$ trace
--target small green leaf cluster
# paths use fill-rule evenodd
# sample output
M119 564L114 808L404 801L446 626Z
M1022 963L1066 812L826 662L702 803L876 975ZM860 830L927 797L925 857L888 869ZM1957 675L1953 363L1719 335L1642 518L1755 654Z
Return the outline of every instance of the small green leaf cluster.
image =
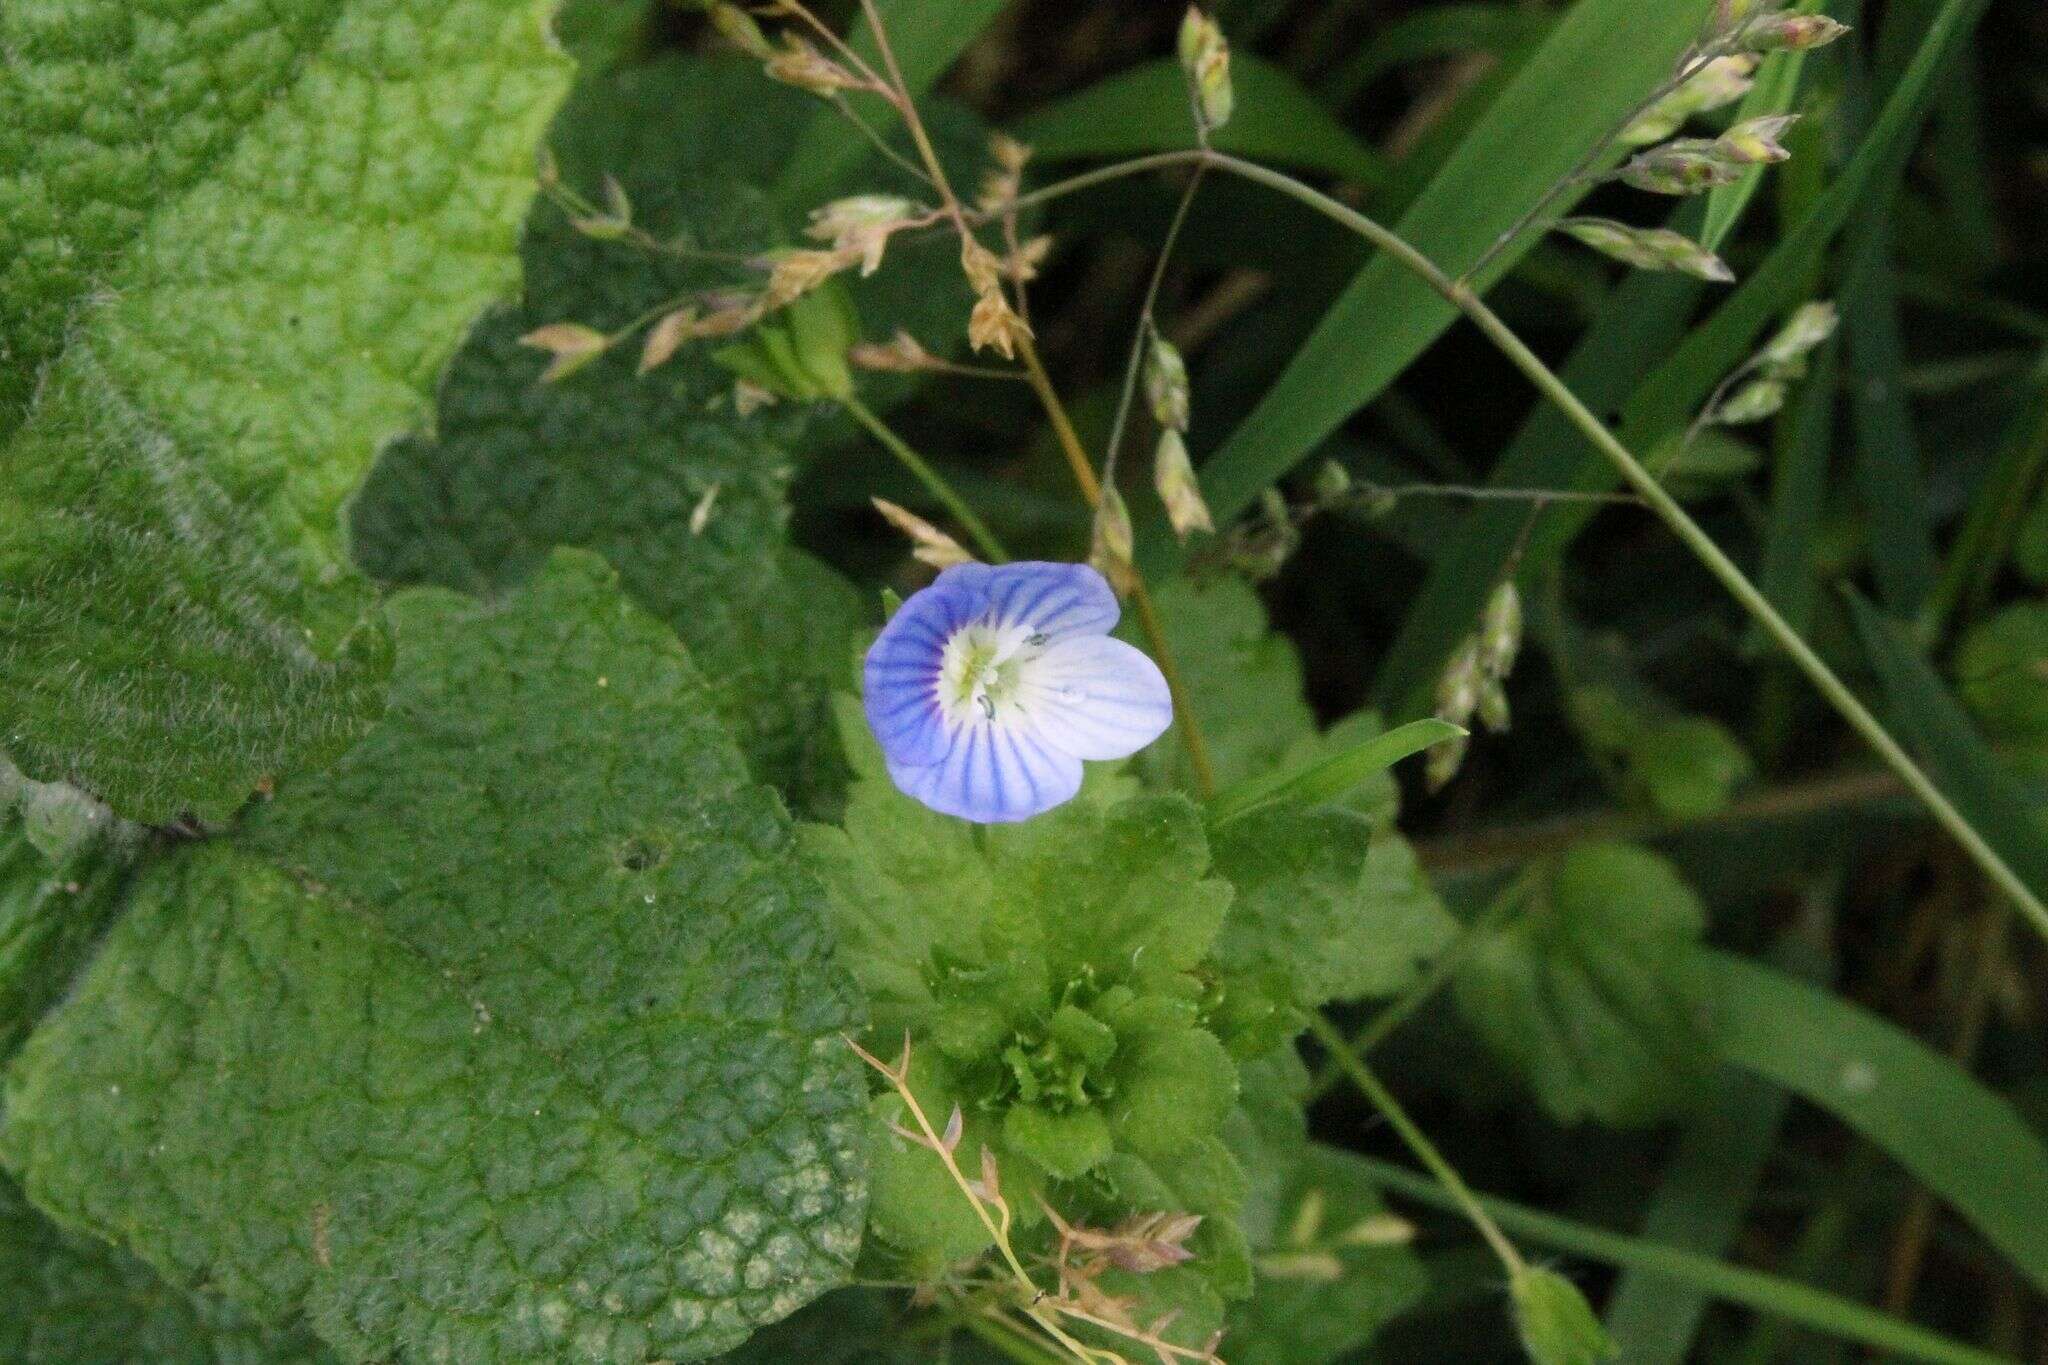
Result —
M1225 989L1209 959L1233 892L1212 870L1200 813L1185 797L1137 794L1127 779L1097 776L1081 798L1032 822L983 830L935 813L895 790L852 703L842 708L842 729L856 774L843 827L808 827L810 859L832 893L842 955L869 998L871 1038L885 1052L909 1037L912 1090L930 1115L962 1112L967 1166L984 1144L996 1158L1006 1196L1027 1225L1040 1222L1039 1197L1071 1214L1077 1202L1141 1212L1197 1212L1210 1217L1198 1237L1219 1280L1238 1293L1246 1287L1245 1253L1231 1217L1244 1179L1218 1135L1238 1096L1237 1066L1218 1020ZM930 1276L988 1246L987 1233L929 1151L886 1135L901 1104L879 1097L871 1230L915 1274Z

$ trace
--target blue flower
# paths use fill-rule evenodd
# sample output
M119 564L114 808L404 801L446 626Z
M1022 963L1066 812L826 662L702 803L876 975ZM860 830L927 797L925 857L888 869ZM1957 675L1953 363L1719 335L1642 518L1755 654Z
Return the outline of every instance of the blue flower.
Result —
M1108 636L1120 614L1118 600L1100 573L1081 564L1026 562L997 566L958 564L903 604L868 651L864 671L865 712L898 789L936 810L980 823L1021 821L1070 800L1082 784L1082 761L1125 757L1155 740L1173 720L1169 691L1159 668L1143 652Z

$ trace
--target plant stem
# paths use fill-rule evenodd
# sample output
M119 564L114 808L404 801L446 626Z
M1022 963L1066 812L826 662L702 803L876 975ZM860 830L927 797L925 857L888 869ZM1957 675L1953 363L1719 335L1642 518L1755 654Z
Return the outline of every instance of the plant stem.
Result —
M1138 612L1140 624L1168 686L1173 705L1176 728L1187 751L1199 795L1205 800L1215 796L1217 784L1207 747L1147 586L1132 566L1131 598ZM1093 508L1101 502L1103 488L1028 333L1023 333L1017 342L1028 380L1046 412L1085 501Z
M1471 288L1448 277L1428 256L1376 221L1284 173L1222 153L1200 150L1162 154L1120 164L1125 173L1198 159L1274 189L1339 222L1392 256L1470 318L1494 344L1615 468L1637 494L1789 656L1823 696L1877 754L2002 892L2011 898L2043 937L2048 939L2048 905L2014 871L1868 709L1711 538L1582 401Z
M1482 829L1417 846L1416 853L1424 868L1439 877L1469 877L1512 866L1592 840L1647 840L1687 831L1790 818L1905 796L1905 786L1888 770L1867 768L1829 774L1756 792L1705 816L1680 820L1647 813L1604 810L1587 811L1520 824Z
M1615 1233L1487 1196L1478 1201L1507 1227L1528 1240L1623 1267L1638 1269L1696 1286L1715 1297L1836 1336L1939 1365L2010 1365L2009 1361L1808 1285L1713 1259L1675 1247ZM1358 1157L1384 1187L1423 1204L1449 1210L1463 1207L1430 1181L1397 1165L1370 1157Z
M1157 297L1172 253L1198 190L1207 165L1198 163L1181 196L1158 254L1141 306L1139 320L1125 372L1118 407L1105 448L1104 481L1114 484L1114 474L1147 345L1156 329L1155 312Z
M1358 1033L1335 1049L1314 1078L1308 1097L1312 1102L1328 1092L1345 1074L1343 1055L1361 1061L1445 985L1482 935L1496 929L1527 901L1527 894L1508 890L1496 898L1485 911L1462 926L1454 940L1435 956L1427 970L1396 1000L1379 1011Z
M856 396L850 394L839 401L843 407L887 449L964 528L983 557L991 563L1006 563L1010 557L1003 545L944 478Z
M1449 1198L1472 1223L1512 1278L1527 1269L1522 1257L1461 1178L1360 1057L1351 1052L1342 1035L1320 1012L1309 1015L1309 1031L1328 1049L1342 1071L1379 1110L1417 1158L1430 1170Z

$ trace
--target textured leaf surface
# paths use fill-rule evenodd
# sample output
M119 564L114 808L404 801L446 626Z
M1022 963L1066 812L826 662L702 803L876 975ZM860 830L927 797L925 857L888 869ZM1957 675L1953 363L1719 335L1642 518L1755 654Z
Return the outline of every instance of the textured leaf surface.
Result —
M8 1058L39 1017L65 989L120 906L137 850L127 839L92 840L53 861L37 846L25 815L0 809L0 1062Z
M564 550L525 591L488 608L436 589L405 594L394 607L401 650L388 719L338 765L259 812L238 842L198 845L146 872L127 913L66 1003L33 1036L11 1071L0 1148L38 1203L68 1221L121 1239L180 1283L206 1282L270 1317L301 1310L345 1355L476 1361L693 1359L727 1348L841 1278L852 1260L864 1204L857 1146L863 1087L837 1034L853 1020L847 985L830 964L817 884L795 866L791 827L773 795L751 783L692 666L666 630L628 604L594 558Z
M1527 1083L1554 1118L1567 1124L1589 1118L1615 1125L1646 1123L1668 1115L1696 1097L1710 1046L1708 1002L1681 970L1704 931L1706 912L1669 863L1632 845L1593 845L1576 848L1557 861L1531 893L1530 903L1501 928L1480 932L1454 979L1454 998L1467 1024Z
M69 779L137 820L227 813L265 775L337 752L375 716L389 644L364 622L370 591L345 565L338 510L382 441L421 420L437 373L477 311L516 280L515 233L533 189L531 151L567 80L537 0L175 0L143 9L120 0L28 0L0 16L0 489L0 742L32 777Z
M826 694L848 678L861 605L850 586L785 542L786 492L803 415L781 406L742 419L726 400L732 377L696 346L645 377L635 374L639 346L627 344L558 384L536 383L546 358L516 342L529 329L568 319L609 331L692 289L759 283L758 273L583 238L551 204L537 208L524 247L527 303L487 320L455 362L442 389L435 433L395 445L379 463L351 515L357 559L375 576L490 593L521 581L556 543L586 546L606 555L640 603L671 624L691 649L761 776L783 786L797 804L838 782L836 748L823 721ZM604 174L617 177L642 228L704 250L752 253L788 239L765 189L812 108L803 96L767 82L751 64L677 58L586 82L564 110L549 138L566 182L595 197ZM711 498L699 530L691 530L692 512Z
M1281 980L1294 1004L1312 1008L1331 1000L1387 996L1402 990L1455 933L1456 923L1429 888L1410 846L1394 832L1377 833L1371 820L1342 808L1305 811L1271 808L1222 826L1213 835L1217 870L1238 889L1217 946L1217 961L1228 970Z
M135 1257L94 1238L63 1232L29 1205L13 1182L0 1175L0 1282L8 1285L6 1312L0 1315L0 1356L14 1365L264 1365L331 1365L335 1358L303 1327L269 1328L224 1301L171 1288Z

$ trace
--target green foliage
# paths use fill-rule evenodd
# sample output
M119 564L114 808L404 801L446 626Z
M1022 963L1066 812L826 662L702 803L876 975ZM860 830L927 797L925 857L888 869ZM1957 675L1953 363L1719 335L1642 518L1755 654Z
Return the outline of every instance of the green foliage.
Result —
M96 840L53 860L37 847L32 825L20 813L0 813L0 1062L9 1057L40 1016L60 995L119 908L136 850L124 840Z
M384 455L351 513L356 556L377 577L492 593L525 579L556 543L589 546L608 557L637 601L675 628L697 659L758 772L804 802L838 784L822 715L828 688L842 683L860 605L834 572L786 544L786 488L796 465L790 442L803 420L780 408L741 419L725 397L732 378L695 349L646 376L637 376L638 341L623 345L557 385L535 383L545 359L516 340L537 325L570 319L610 331L687 289L747 281L746 272L582 236L552 204L537 207L524 246L528 303L487 320L457 358L442 386L433 435L399 443ZM781 239L776 215L761 186L808 108L794 92L769 91L749 66L677 58L582 82L549 136L564 182L593 195L602 175L616 177L644 230L703 251L757 252ZM709 498L709 515L692 531L692 513ZM688 139L672 135L676 125L699 130Z
M335 1357L301 1326L270 1328L240 1309L209 1296L184 1293L165 1284L139 1260L96 1239L63 1232L29 1206L11 1180L0 1175L0 1282L8 1286L7 1312L0 1315L0 1355L15 1365L123 1365L141 1360L163 1365L333 1365Z
M1556 1271L1541 1267L1529 1267L1514 1275L1509 1283L1521 1340L1533 1365L1591 1365L1619 1354L1577 1286Z
M1959 693L1992 738L2035 745L2048 741L2048 604L2024 602L2012 605L1973 626L1958 646L1953 666Z
M1236 1100L1237 1068L1208 1018L1215 992L1202 969L1231 899L1230 885L1209 875L1209 849L1196 809L1176 796L1129 796L1119 781L1030 822L982 830L926 809L893 789L855 707L846 705L843 724L857 774L842 827L809 826L806 847L832 895L842 958L869 997L874 1048L886 1054L910 1038L913 1092L935 1125L960 1106L969 1171L982 1144L994 1151L1011 1206L1029 1223L1039 1217L1033 1193L1090 1177L1113 1193L1149 1179L1176 1179L1191 1153L1207 1150L1230 1165L1214 1137ZM907 1263L927 1273L986 1244L986 1235L932 1153L899 1137L878 1137L872 1227ZM1192 1208L1156 1209L1123 1201L1126 1211L1209 1212L1226 1204L1223 1178L1188 1192L1207 1201ZM875 1101L878 1117L908 1124L899 1100L886 1094Z
M1221 579L1203 585L1175 579L1158 589L1157 605L1167 643L1181 664L1189 701L1208 743L1217 780L1224 787L1275 770L1298 744L1314 744L1315 721L1303 697L1301 664L1293 643L1272 632L1257 594L1237 579ZM1134 759L1134 769L1153 785L1192 791L1195 785L1178 732L1172 731ZM1119 631L1127 638L1140 639L1132 623Z
M1257 1249L1258 1276L1253 1296L1231 1309L1229 1360L1247 1365L1324 1365L1368 1344L1383 1325L1413 1307L1426 1288L1422 1261L1403 1242L1399 1220L1389 1220L1375 1182L1353 1155L1317 1142L1306 1146L1288 1174L1277 1228Z
M1454 998L1466 1022L1560 1122L1594 1121L1635 1126L1670 1116L1696 1100L1710 1038L1711 1000L1678 971L1704 931L1706 913L1697 898L1665 860L1633 846L1589 844L1574 848L1508 893L1527 900L1504 925L1481 931L1454 978Z
M1455 933L1456 924L1431 890L1406 842L1353 811L1329 808L1306 811L1271 808L1223 825L1213 836L1216 870L1237 888L1237 896L1216 947L1216 961L1227 971L1262 983L1273 996L1310 1009L1332 1000L1389 996L1403 989Z
M750 782L699 675L665 628L629 605L592 557L562 550L524 591L485 607L436 589L404 594L392 607L400 652L387 719L332 771L284 788L235 840L194 846L146 868L103 949L9 1072L0 1150L38 1203L65 1221L120 1239L178 1283L209 1283L269 1319L302 1312L347 1355L481 1360L697 1358L730 1346L847 1274L862 1218L856 1065L838 1040L854 1010L823 933L821 888L796 863L792 829L773 796Z
M1184 146L1188 139L1188 98L1185 78L1178 61L1164 60L1123 71L1033 115L1016 132L1048 160L1134 155ZM1233 54L1231 72L1238 108L1230 121L1214 133L1213 143L1223 151L1333 175L1362 184L1377 183L1385 174L1383 157L1335 119L1284 70L1248 54Z
M133 819L224 818L265 775L334 755L373 720L390 660L388 640L368 616L372 592L344 560L339 510L382 442L423 421L437 374L479 309L518 281L514 234L533 191L531 150L567 82L566 61L550 47L538 0L461 0L423 10L398 0L298 0L283 6L192 0L150 17L117 0L14 5L0 22L0 166L0 355L0 696L7 752L32 777L73 782Z

